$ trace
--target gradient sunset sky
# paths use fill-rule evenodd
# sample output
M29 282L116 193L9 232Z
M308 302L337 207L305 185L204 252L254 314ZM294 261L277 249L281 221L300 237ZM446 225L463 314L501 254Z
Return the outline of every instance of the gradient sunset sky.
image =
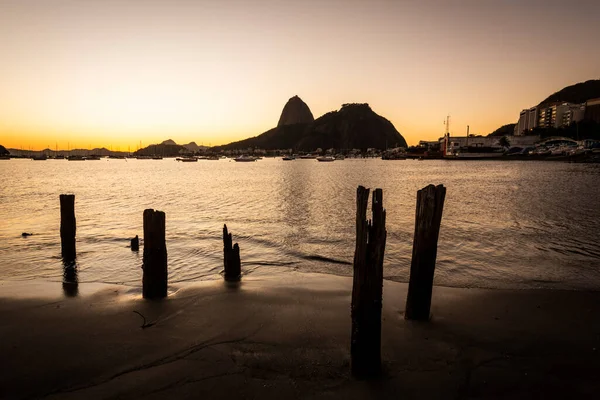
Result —
M515 122L521 109L537 104L548 95L568 85L600 77L600 1L508 0L335 1L215 0L0 0L0 144L17 149L67 148L110 147L125 150L171 138L179 143L222 144L256 135L275 126L286 100L297 94L309 105L315 118L348 102L368 102L374 111L390 120L410 144L442 136L446 114L451 114L451 133L462 136L470 124L471 133L487 134L505 123Z

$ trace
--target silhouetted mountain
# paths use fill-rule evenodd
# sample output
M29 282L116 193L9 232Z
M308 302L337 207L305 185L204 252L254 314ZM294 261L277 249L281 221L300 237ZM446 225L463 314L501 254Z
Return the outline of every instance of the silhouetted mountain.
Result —
M268 150L281 149L296 148L296 145L302 137L309 127L309 124L296 124L292 125L284 125L269 130L258 136L220 146L213 147L212 149L216 151L222 150L255 148L255 147Z
M296 145L299 150L311 150L316 148L357 149L377 148L381 149L399 147L407 147L406 141L395 128L391 122L377 114L366 104L344 104L340 110L327 113L315 120Z
M303 101L297 96L293 96L295 97L290 98L286 104L283 109L278 123L278 127L286 125L305 124L310 123L314 121L314 117L307 104Z
M497 129L493 132L487 135L488 136L500 136L513 135L514 133L514 129L516 125L517 124L513 123L511 124L507 124Z
M163 143L149 146L138 150L133 153L136 156L150 156L175 157L180 155L189 151L183 146L175 144L176 145L166 144Z
M0 145L0 155L8 155L9 153L9 152L4 146Z
M164 141L160 144L165 145L177 145L177 143L171 139L168 139Z
M327 113L311 123L302 123L279 126L269 130L258 136L212 148L216 150L244 149L257 147L268 150L292 148L299 151L311 151L319 148L326 149L330 148L343 149L349 149L356 148L364 150L368 148L406 147L406 141L395 128L391 122L372 111L368 104L344 104L340 110Z
M588 81L575 84L564 88L548 97L538 105L543 105L556 102L582 103L590 99L596 98L600 98L600 80L588 80Z
M205 150L209 148L208 146L198 145L194 142L190 142L189 144L185 144L181 146L185 147L188 151L192 152L196 152Z

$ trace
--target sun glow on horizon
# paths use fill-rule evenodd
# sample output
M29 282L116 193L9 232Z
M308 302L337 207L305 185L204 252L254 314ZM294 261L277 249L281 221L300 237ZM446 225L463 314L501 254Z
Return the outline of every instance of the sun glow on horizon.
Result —
M298 94L309 106L315 118L351 102L369 103L375 112L390 120L410 144L436 139L444 133L443 118L451 113L453 134L463 134L469 124L473 134L486 134L517 119L519 110L536 104L553 91L580 81L599 78L600 53L589 51L600 31L593 18L600 10L596 1L565 9L559 2L549 1L542 10L529 1L518 5L486 1L447 0L454 7L441 7L433 0L418 3L378 1L283 2L260 0L251 4L240 1L128 1L74 2L58 0L17 2L0 0L0 112L0 143L8 148L40 149L101 147L127 149L171 139L179 143L222 144L255 136L275 126L286 100ZM558 23L578 29L579 39L574 41L551 28ZM532 9L541 14L534 24L526 18Z

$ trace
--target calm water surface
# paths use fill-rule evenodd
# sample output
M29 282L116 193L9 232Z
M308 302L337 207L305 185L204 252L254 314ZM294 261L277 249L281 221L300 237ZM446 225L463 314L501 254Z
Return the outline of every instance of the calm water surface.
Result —
M600 219L600 166L549 162L445 161L392 161L353 159L322 164L313 160L284 161L270 158L253 163L238 163L228 160L182 163L172 160L103 160L86 162L14 160L0 162L0 280L38 280L63 281L59 231L59 193L76 193L78 282L102 282L141 286L141 255L129 250L129 238L143 233L142 216L145 207L166 211L170 282L217 279L222 268L222 227L225 222L241 247L242 262L245 273L282 266L301 271L351 275L354 244L355 192L358 185L383 188L388 234L383 275L391 280L408 281L417 190L430 183L446 185L447 195L441 230L435 281L438 285L466 287L600 289L600 248L598 223ZM21 238L22 231L35 233L32 237Z

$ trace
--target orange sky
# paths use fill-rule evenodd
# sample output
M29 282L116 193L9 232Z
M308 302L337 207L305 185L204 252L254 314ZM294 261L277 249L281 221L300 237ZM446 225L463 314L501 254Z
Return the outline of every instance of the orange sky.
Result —
M463 134L469 124L473 133L487 134L503 124L515 122L521 109L534 105L553 92L573 83L600 77L600 52L598 48L600 1L435 0L409 1L288 1L97 0L0 0L0 145L16 148L83 148L102 146L123 150L172 138L178 143L221 144L255 135L275 126L286 100L297 94L310 106L315 118L348 102L368 102L377 113L389 118L410 144L438 138L444 132L443 120L449 112L453 134Z

